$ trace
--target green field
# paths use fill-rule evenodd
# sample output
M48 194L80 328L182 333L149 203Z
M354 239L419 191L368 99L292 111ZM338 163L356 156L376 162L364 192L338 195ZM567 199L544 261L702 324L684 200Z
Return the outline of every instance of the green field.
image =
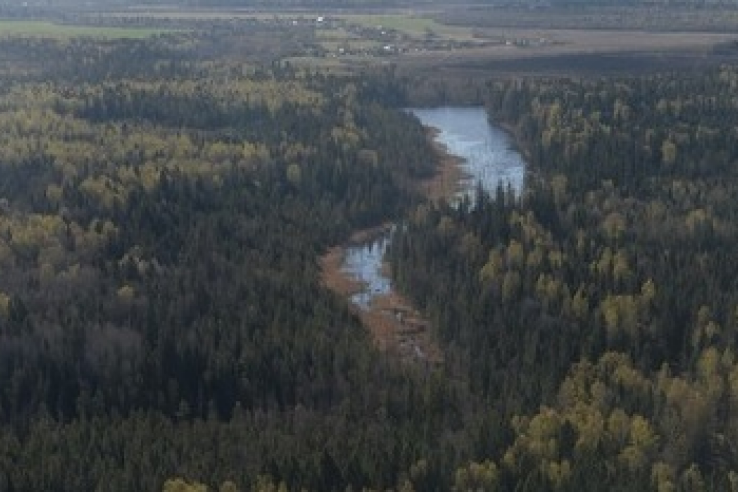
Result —
M473 38L472 29L465 27L461 27L446 25L442 24L431 18L412 15L400 14L394 15L342 15L337 17L344 19L349 22L367 27L381 27L386 29L395 30L414 38L420 38L432 33L443 38L460 40L464 40Z
M62 38L85 37L97 38L120 39L126 38L133 39L143 39L166 31L161 29L143 28L127 28L84 26L61 24L45 21L30 21L0 20L0 37L29 37Z

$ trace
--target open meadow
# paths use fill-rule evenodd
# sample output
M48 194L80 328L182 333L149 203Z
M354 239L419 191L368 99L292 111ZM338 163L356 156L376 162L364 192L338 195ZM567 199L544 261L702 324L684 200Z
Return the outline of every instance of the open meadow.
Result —
M64 39L76 37L81 37L111 39L141 39L162 33L163 29L149 28L98 27L94 26L64 24L50 21L0 20L0 37L27 37Z

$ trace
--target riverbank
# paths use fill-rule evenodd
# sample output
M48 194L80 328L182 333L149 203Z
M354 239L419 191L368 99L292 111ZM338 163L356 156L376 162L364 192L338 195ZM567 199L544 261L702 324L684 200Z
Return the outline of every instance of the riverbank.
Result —
M352 276L342 268L346 257L346 246L364 243L372 240L386 233L392 225L388 224L381 226L355 231L351 236L345 245L332 246L320 260L323 284L331 290L343 297L347 298L361 291L363 287L363 283Z
M351 305L364 325L369 331L378 349L397 356L403 360L423 362L434 365L442 364L444 359L442 351L431 335L429 323L407 298L394 291L388 294L376 296L367 310ZM430 127L427 131L427 138L434 151L437 169L433 177L417 182L417 189L431 200L450 199L461 191L461 182L464 176L461 164L463 160L449 153L447 147L435 140L440 130ZM332 247L321 259L322 277L323 284L336 294L347 299L364 289L364 284L343 269L346 256L346 245ZM385 233L390 225L383 226L357 231L352 235L347 244L356 244L368 241Z
M433 177L423 180L418 183L418 190L431 200L451 199L463 190L461 182L468 177L464 172L462 167L463 159L449 153L448 148L437 140L440 130L436 128L427 128L427 137L430 144L434 151L437 164L436 172Z

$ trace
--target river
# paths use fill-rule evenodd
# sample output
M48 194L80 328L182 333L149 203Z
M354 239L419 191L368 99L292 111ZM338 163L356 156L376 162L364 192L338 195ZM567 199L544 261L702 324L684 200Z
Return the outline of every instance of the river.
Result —
M475 107L441 107L430 109L408 109L423 125L437 130L436 141L445 147L449 153L462 159L461 165L463 177L458 198L473 194L478 182L488 193L494 193L500 183L518 192L522 190L525 173L525 163L522 156L513 148L509 135L500 129L490 125L484 109ZM351 246L347 248L342 269L364 286L360 291L351 296L351 301L362 309L369 309L373 300L378 296L389 294L392 289L391 280L382 272L382 266L384 253L391 240L391 231L373 240L363 244Z

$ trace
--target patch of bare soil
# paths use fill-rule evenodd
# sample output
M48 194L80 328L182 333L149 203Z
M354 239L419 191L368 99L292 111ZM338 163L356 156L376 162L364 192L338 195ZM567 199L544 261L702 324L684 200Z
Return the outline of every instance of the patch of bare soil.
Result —
M344 262L345 254L344 246L336 246L329 249L327 253L321 258L322 281L330 290L344 297L348 297L360 291L362 287L361 282L353 278L341 270L341 266Z
M420 312L413 308L407 299L394 292L390 294L377 297L374 301L371 309L360 314L362 320L369 328L382 349L395 354L404 360L412 360L423 361L429 364L436 365L442 364L444 360L442 350L433 338L428 321Z
M434 339L428 322L419 311L412 306L408 299L393 291L389 294L376 297L371 304L369 309L354 307L364 326L369 330L376 345L380 350L397 356L402 360L419 362L431 365L438 365L444 362L443 352ZM420 190L433 200L452 197L459 189L459 181L463 175L458 158L449 154L446 149L435 141L436 130L430 130L428 136L437 154L437 172L435 177L416 183ZM321 258L322 278L324 285L339 295L347 298L363 289L362 282L354 278L342 269L345 256L345 246L334 246ZM352 235L349 244L361 243L383 232L389 225L358 231Z

